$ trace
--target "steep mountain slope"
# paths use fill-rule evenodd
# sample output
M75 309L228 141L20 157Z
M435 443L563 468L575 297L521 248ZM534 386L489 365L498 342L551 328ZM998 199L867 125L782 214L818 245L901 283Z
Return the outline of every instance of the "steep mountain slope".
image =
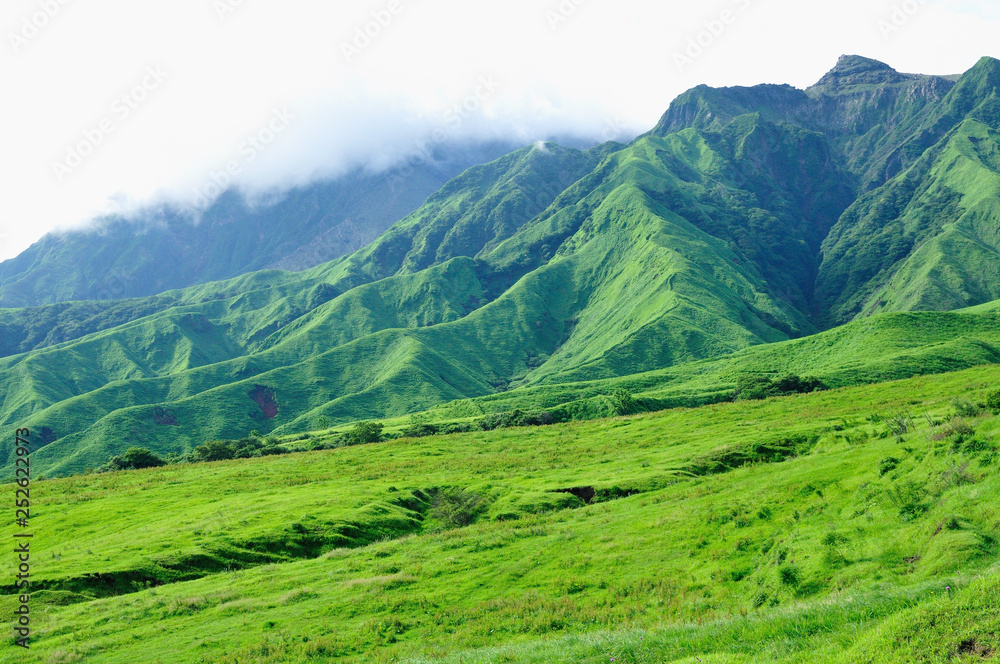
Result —
M29 307L74 300L101 300L141 297L266 269L303 270L337 258L367 245L394 223L419 207L433 192L471 166L497 158L516 147L506 142L451 146L436 157L384 173L353 172L334 180L294 189L277 199L250 204L237 191L228 191L195 219L192 213L167 206L143 210L131 216L99 219L92 228L49 234L13 260L0 262L0 307Z
M1000 130L1000 61L985 59L963 77L945 99L938 116L959 121L942 140L924 153L909 169L890 182L860 198L833 229L823 246L824 260L817 283L820 310L825 312L824 324L835 324L878 311L945 310L986 302L1000 297Z
M219 285L216 299L208 297L211 286L159 297L166 310L111 329L0 362L4 420L48 427L53 443L37 458L60 458L59 469L77 468L127 442L180 451L206 437L235 436L249 430L308 429L323 415L336 421L399 414L455 399L488 394L522 384L618 376L726 353L815 331L795 306L807 304L809 295L801 286L815 270L811 251L850 199L820 137L746 116L726 127L726 132L643 138L627 148L613 143L583 153L551 144L527 148L465 173L368 248L344 259L298 275L253 275ZM755 161L753 145L763 135L783 147L763 161ZM801 222L809 205L818 210L809 224ZM777 245L783 255L775 259L766 249ZM785 168L795 158L799 170Z
M942 109L943 100L956 85L952 77L901 74L884 63L858 56L843 56L834 68L815 85L803 91L787 85L761 85L753 87L713 88L700 85L677 98L653 131L658 134L674 133L689 127L700 129L718 129L742 114L758 113L770 122L787 122L824 134L846 169L855 175L861 192L881 185L896 175L941 138L965 114L960 111Z
M818 128L834 142L845 160L848 168L858 176L860 191L867 191L883 184L913 163L927 149L943 137L953 124L941 119L941 104L955 85L954 77L901 74L884 63L857 56L843 56L833 70L805 92L810 99L807 110L798 114L798 118L809 126Z
M653 132L661 135L683 131L686 126L715 132L752 112L776 124L789 124L820 133L828 141L830 154L850 174L860 196L823 240L822 266L812 280L818 295L807 310L817 327L827 328L876 311L949 310L989 301L1000 297L996 237L1000 216L995 206L998 197L996 152L1000 119L1000 61L986 57L960 78L902 74L881 62L847 55L816 85L802 92L788 86L712 89L702 85L679 97ZM754 147L757 158L780 151L776 142L764 140ZM803 191L801 183L789 189Z

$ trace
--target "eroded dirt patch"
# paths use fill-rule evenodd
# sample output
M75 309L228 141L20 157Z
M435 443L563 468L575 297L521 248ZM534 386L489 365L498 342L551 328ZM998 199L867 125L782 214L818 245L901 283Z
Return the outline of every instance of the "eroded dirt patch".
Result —
M155 407L153 414L154 420L158 426L180 426L175 416L169 411L161 407Z
M597 492L595 488L589 486L587 487L579 487L557 490L556 493L568 493L584 501L584 503L590 504L596 496Z
M277 417L279 410L276 394L274 389L266 386L256 385L249 391L248 395L257 405L261 411L265 419L272 420Z
M996 653L995 649L974 639L968 639L959 644L958 655L976 657L982 659L992 659Z

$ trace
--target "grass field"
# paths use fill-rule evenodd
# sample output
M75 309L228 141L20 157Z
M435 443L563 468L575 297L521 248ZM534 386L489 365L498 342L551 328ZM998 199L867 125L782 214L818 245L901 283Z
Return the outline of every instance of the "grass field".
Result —
M991 365L965 371L764 401L730 403L637 416L524 429L403 440L260 460L192 465L36 482L33 489L34 644L28 653L5 644L0 657L10 662L391 662L899 662L979 661L1000 649L998 545L1000 420L974 406L1000 384L1000 367ZM0 573L10 578L13 556L0 558ZM13 608L13 597L2 597L3 612Z

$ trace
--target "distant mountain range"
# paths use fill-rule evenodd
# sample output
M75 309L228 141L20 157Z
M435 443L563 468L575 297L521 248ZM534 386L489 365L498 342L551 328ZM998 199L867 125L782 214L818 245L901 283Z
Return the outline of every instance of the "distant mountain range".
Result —
M367 245L398 220L417 209L433 193L469 167L500 157L519 146L499 142L442 145L389 171L375 173L360 169L340 177L293 189L260 202L249 202L238 190L227 190L204 210L196 212L168 204L149 207L130 215L99 218L83 229L49 234L17 257L0 263L0 307L30 307L75 300L101 300L141 297L266 269L300 271L340 257Z
M585 151L548 143L526 147L469 169L442 186L414 211L362 248L302 272L264 271L147 297L0 310L0 411L3 425L44 428L49 444L33 457L50 472L68 472L96 465L133 444L179 453L207 439L242 436L251 430L289 434L332 423L408 414L450 401L516 390L627 376L806 336L876 314L915 311L949 311L1000 300L1000 62L987 57L962 76L907 75L873 60L847 55L813 87L695 88L678 97L654 129L627 145L611 142ZM50 288L98 288L69 258L82 245L67 239L65 253L36 249L31 266L0 267L3 298L37 298ZM197 258L205 279L228 276L303 255L292 243L217 265L212 253ZM288 204L319 239L331 229L306 193ZM849 334L854 353L866 334L908 336L897 320ZM994 361L1000 351L980 335L963 361ZM362 215L364 198L348 206L336 196L329 203ZM165 287L154 280L135 279L148 293ZM267 247L278 247L278 238L255 233ZM913 317L914 340L928 319ZM978 334L996 318L992 318L969 325ZM136 266L142 249L123 251ZM397 206L382 202L379 220Z

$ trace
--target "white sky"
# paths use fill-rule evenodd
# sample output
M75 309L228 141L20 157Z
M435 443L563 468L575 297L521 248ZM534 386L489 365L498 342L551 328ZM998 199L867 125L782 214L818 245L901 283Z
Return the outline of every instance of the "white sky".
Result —
M210 175L235 163L239 185L252 189L285 187L363 164L381 168L406 155L440 129L435 140L495 136L514 137L525 142L566 133L605 138L648 131L676 95L695 85L748 85L767 82L809 86L831 68L841 54L855 53L882 60L902 71L946 74L967 71L982 55L1000 56L1000 1L980 0L492 0L3 0L0 9L0 86L8 96L0 111L4 135L0 205L0 260L14 256L50 229L78 225L99 212L168 198L186 203L212 191ZM371 18L374 11L392 19L349 63L342 49ZM717 30L696 60L679 70L675 57L706 25ZM85 140L97 144L72 170L54 168L75 145ZM270 145L251 146L245 137L269 129L279 129ZM465 102L474 110L464 116L448 109ZM900 28L887 35L885 28L894 17ZM146 72L159 69L166 77L158 82ZM287 121L274 117L277 109L295 117ZM129 101L120 98L145 82Z

